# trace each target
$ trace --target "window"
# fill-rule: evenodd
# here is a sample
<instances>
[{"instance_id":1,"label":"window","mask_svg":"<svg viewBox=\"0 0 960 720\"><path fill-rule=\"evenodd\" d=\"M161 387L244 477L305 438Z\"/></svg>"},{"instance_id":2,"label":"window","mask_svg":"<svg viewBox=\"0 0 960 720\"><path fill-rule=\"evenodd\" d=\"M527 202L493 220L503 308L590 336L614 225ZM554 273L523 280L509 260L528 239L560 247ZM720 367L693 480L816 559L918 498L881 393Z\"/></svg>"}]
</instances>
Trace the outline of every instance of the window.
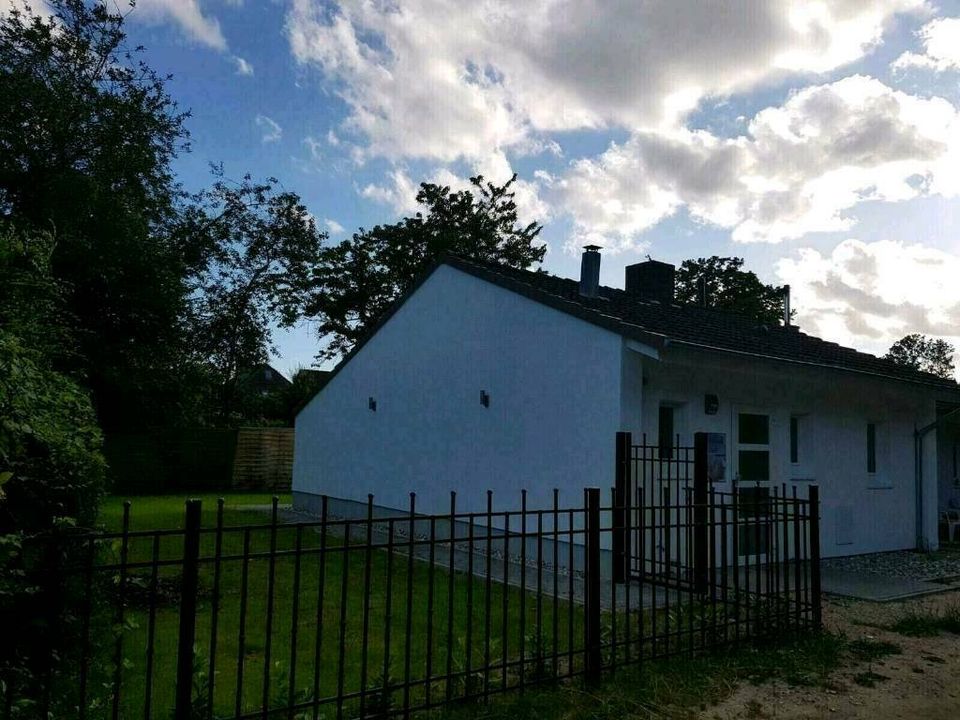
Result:
<instances>
[{"instance_id":1,"label":"window","mask_svg":"<svg viewBox=\"0 0 960 720\"><path fill-rule=\"evenodd\" d=\"M769 416L755 413L739 413L737 425L738 455L738 474L741 482L765 482L770 480L770 447Z\"/></svg>"},{"instance_id":2,"label":"window","mask_svg":"<svg viewBox=\"0 0 960 720\"><path fill-rule=\"evenodd\" d=\"M868 422L865 429L866 433L864 440L865 450L866 478L867 487L875 489L889 489L893 487L894 474L890 473L888 459L890 450L889 427L884 423Z\"/></svg>"},{"instance_id":3,"label":"window","mask_svg":"<svg viewBox=\"0 0 960 720\"><path fill-rule=\"evenodd\" d=\"M795 465L799 463L799 430L800 420L798 417L794 416L790 418L790 462Z\"/></svg>"},{"instance_id":4,"label":"window","mask_svg":"<svg viewBox=\"0 0 960 720\"><path fill-rule=\"evenodd\" d=\"M758 450L739 450L740 477L741 481L748 482L763 482L769 480L769 452Z\"/></svg>"},{"instance_id":5,"label":"window","mask_svg":"<svg viewBox=\"0 0 960 720\"><path fill-rule=\"evenodd\" d=\"M814 480L813 474L816 467L816 444L813 439L813 430L811 416L804 413L793 413L789 419L789 432L787 440L787 448L789 460L787 471L791 480L808 482Z\"/></svg>"},{"instance_id":6,"label":"window","mask_svg":"<svg viewBox=\"0 0 960 720\"><path fill-rule=\"evenodd\" d=\"M770 515L772 511L770 489L765 487L743 487L738 490L739 511L741 522L738 526L738 552L739 556L766 554L769 550L771 538L771 526Z\"/></svg>"},{"instance_id":7,"label":"window","mask_svg":"<svg viewBox=\"0 0 960 720\"><path fill-rule=\"evenodd\" d=\"M769 443L769 417L766 415L747 413L740 413L738 419L739 441L742 444L766 445Z\"/></svg>"},{"instance_id":8,"label":"window","mask_svg":"<svg viewBox=\"0 0 960 720\"><path fill-rule=\"evenodd\" d=\"M658 428L658 437L659 457L662 459L672 459L675 428L675 408L671 406L661 405L659 409Z\"/></svg>"},{"instance_id":9,"label":"window","mask_svg":"<svg viewBox=\"0 0 960 720\"><path fill-rule=\"evenodd\" d=\"M770 488L766 486L759 487L743 487L738 490L739 513L742 518L761 518L768 517L771 511L771 499Z\"/></svg>"}]
</instances>

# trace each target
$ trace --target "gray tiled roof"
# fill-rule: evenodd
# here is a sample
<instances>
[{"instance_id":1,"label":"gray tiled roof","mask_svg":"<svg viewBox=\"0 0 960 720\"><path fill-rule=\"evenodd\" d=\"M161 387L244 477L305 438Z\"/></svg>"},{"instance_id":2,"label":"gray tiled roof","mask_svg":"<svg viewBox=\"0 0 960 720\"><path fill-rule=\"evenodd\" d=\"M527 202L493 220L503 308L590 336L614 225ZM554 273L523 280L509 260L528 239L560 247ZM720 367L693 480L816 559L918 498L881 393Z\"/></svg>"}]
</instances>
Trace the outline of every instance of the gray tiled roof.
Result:
<instances>
[{"instance_id":1,"label":"gray tiled roof","mask_svg":"<svg viewBox=\"0 0 960 720\"><path fill-rule=\"evenodd\" d=\"M691 305L667 304L642 300L617 289L601 286L597 298L587 298L579 295L579 282L543 273L521 270L449 256L442 261L470 274L600 326L640 340L681 344L864 373L960 391L955 381L912 369L885 359L806 334L794 326L761 326L750 318L731 312Z\"/></svg>"}]
</instances>

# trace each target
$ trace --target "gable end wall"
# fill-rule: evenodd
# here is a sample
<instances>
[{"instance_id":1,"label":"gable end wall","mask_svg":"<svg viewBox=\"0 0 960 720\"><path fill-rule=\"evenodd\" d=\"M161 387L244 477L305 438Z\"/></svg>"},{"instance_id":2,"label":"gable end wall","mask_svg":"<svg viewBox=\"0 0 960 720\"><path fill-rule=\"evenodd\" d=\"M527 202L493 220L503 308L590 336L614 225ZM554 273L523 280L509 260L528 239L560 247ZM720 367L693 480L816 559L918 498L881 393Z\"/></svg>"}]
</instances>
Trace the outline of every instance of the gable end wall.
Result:
<instances>
[{"instance_id":1,"label":"gable end wall","mask_svg":"<svg viewBox=\"0 0 960 720\"><path fill-rule=\"evenodd\" d=\"M583 487L595 485L608 489L612 483L614 438L620 421L621 337L447 266L440 266L297 416L293 487L298 503L320 494L364 503L371 492L378 506L407 509L410 491L417 492L417 511L437 514L449 510L449 491L456 490L458 510L479 511L486 508L486 489L493 489L495 509L519 509L521 488L527 488L530 509L552 507L552 488L559 487L561 506L581 504ZM480 404L481 389L490 395L489 408ZM376 412L367 409L370 396L376 400Z\"/></svg>"}]
</instances>

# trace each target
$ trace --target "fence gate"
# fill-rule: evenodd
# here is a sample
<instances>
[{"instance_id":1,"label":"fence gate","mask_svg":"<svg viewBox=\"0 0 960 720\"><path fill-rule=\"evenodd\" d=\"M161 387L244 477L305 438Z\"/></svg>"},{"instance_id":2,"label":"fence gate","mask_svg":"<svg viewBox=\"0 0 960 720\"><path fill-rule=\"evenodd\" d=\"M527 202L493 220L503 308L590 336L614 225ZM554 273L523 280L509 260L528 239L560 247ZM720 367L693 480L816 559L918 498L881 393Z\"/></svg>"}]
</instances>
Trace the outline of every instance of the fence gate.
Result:
<instances>
[{"instance_id":1,"label":"fence gate","mask_svg":"<svg viewBox=\"0 0 960 720\"><path fill-rule=\"evenodd\" d=\"M618 581L640 583L704 595L742 596L776 605L802 602L819 595L819 548L818 487L810 486L808 498L798 498L796 489L770 483L738 483L735 479L723 484L728 490L717 489L708 479L707 433L696 433L694 445L681 445L679 437L649 445L644 434L640 444L634 444L631 433L619 432L616 439L616 471L613 552Z\"/></svg>"}]
</instances>

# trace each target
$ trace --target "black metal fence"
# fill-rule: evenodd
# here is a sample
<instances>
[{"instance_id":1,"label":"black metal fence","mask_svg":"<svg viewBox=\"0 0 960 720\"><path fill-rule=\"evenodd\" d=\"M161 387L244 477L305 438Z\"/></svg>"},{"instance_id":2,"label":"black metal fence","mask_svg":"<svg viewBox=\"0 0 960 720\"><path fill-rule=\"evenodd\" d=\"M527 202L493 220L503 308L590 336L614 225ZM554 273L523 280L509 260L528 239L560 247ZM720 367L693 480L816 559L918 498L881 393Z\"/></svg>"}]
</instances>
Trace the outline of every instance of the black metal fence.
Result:
<instances>
[{"instance_id":1,"label":"black metal fence","mask_svg":"<svg viewBox=\"0 0 960 720\"><path fill-rule=\"evenodd\" d=\"M132 531L127 504L121 532L82 534L70 539L77 561L67 569L85 589L78 610L82 641L76 656L51 663L38 715L85 718L298 718L384 718L455 703L484 702L496 693L581 676L594 681L605 671L666 656L703 652L765 636L788 636L819 625L817 493L807 500L777 496L747 511L744 501L712 492L663 496L651 503L637 487L625 492L622 438L618 438L618 484L603 500L599 489L585 489L583 505L561 507L555 490L552 508L528 509L524 492L519 509L498 511L489 492L484 512L460 512L452 493L449 514L420 515L412 495L408 512L385 515L376 512L372 495L364 517L333 517L324 498L320 518L291 518L274 502L268 523L228 526L220 501L213 524L203 525L199 500L187 502L183 529ZM756 528L759 517L767 529L748 555L738 555L739 528ZM9 682L3 706L7 718L19 717L21 687Z\"/></svg>"},{"instance_id":2,"label":"black metal fence","mask_svg":"<svg viewBox=\"0 0 960 720\"><path fill-rule=\"evenodd\" d=\"M631 433L617 433L615 504L622 509L616 512L614 538L615 568L623 568L617 580L630 580L691 593L732 611L733 631L738 636L745 622L750 636L802 623L808 614L814 625L820 626L819 488L809 484L807 498L798 497L797 488L769 483L741 483L731 478L728 491L717 490L709 475L707 433L696 433L694 446L681 445L679 437L667 447L648 444L644 435L640 444L633 444ZM755 618L763 627L753 627Z\"/></svg>"}]
</instances>

